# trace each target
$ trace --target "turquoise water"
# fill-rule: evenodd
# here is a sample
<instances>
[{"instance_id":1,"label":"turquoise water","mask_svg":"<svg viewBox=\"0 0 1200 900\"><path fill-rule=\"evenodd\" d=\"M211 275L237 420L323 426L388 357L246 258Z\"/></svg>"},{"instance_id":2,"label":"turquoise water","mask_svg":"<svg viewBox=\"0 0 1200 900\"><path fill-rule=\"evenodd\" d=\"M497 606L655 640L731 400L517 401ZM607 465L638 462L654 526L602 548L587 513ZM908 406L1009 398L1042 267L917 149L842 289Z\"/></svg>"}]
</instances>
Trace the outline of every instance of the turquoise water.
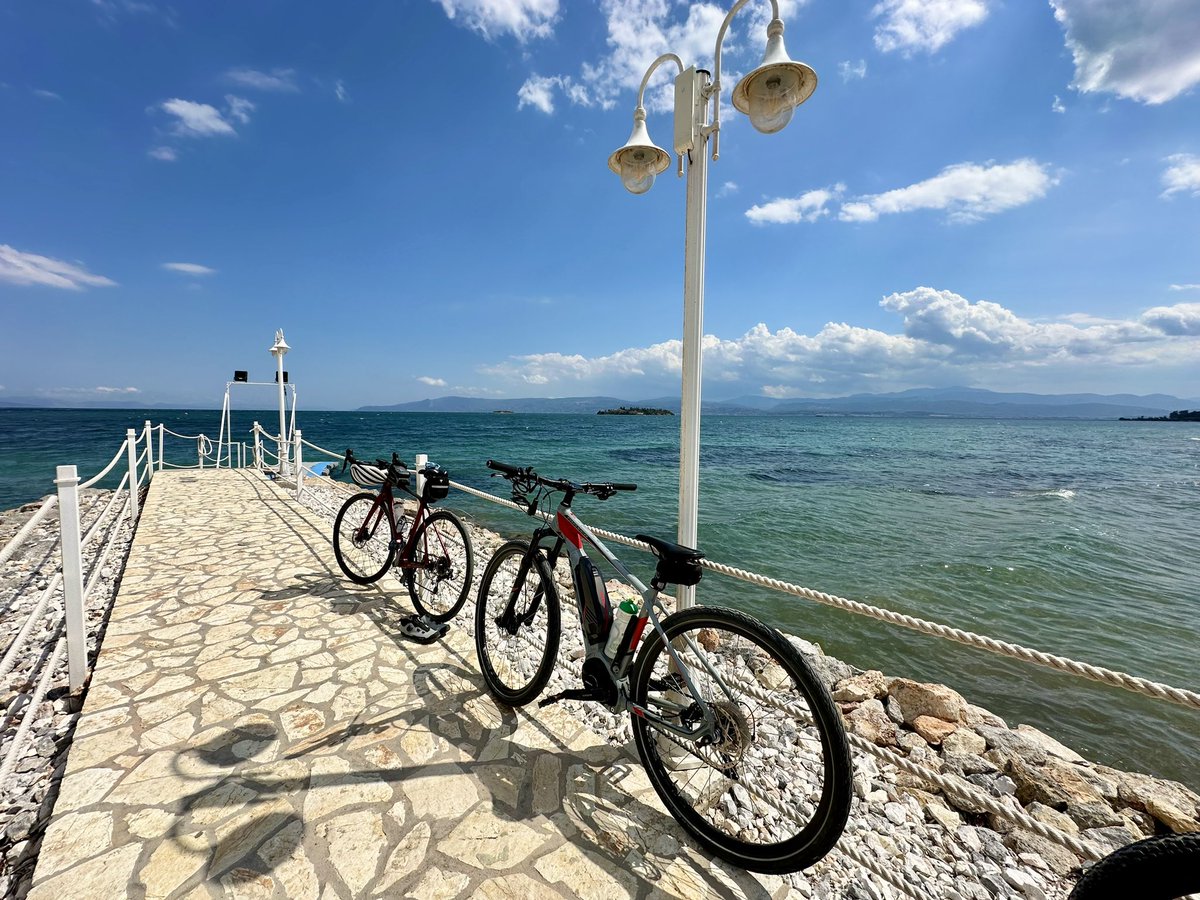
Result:
<instances>
[{"instance_id":1,"label":"turquoise water","mask_svg":"<svg viewBox=\"0 0 1200 900\"><path fill-rule=\"evenodd\" d=\"M1187 423L1152 423L707 416L702 431L700 545L712 559L979 633L1194 690L1200 688L1200 607L1193 551L1200 530L1200 427ZM1025 721L1047 730L1096 761L1171 777L1200 788L1200 714L711 575L697 588L700 600L740 607L861 667L947 683L1014 723ZM677 507L678 418L306 412L298 418L305 438L340 453L350 445L363 458L396 450L407 458L424 451L463 483L502 494L505 483L491 479L482 462L490 457L578 480L636 480L640 490L602 503L583 497L576 506L583 519L623 532L674 533ZM108 463L127 427L139 427L146 414L124 411L0 410L0 509L49 493L55 464L76 462L85 477ZM502 533L524 533L530 522L512 511L456 494L453 505ZM217 433L218 412L154 411L153 419L184 433ZM168 462L195 462L195 445L168 439ZM275 421L270 412L235 413L235 433L245 434L252 420ZM634 568L648 575L648 558L628 550Z\"/></svg>"}]
</instances>

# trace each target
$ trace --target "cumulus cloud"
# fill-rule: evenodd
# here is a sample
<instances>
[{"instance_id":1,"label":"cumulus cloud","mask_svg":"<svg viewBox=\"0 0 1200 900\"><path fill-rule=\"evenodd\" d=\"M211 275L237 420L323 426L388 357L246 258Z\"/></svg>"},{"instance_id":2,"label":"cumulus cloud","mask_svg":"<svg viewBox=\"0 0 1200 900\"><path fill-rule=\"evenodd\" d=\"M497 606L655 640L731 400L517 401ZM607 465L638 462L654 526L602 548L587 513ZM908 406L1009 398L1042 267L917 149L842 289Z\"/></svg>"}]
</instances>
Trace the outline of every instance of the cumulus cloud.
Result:
<instances>
[{"instance_id":1,"label":"cumulus cloud","mask_svg":"<svg viewBox=\"0 0 1200 900\"><path fill-rule=\"evenodd\" d=\"M803 222L813 222L829 214L829 204L837 199L845 189L845 185L839 183L833 187L809 191L796 198L779 198L760 205L755 205L746 211L745 216L755 225L773 224L787 224Z\"/></svg>"},{"instance_id":2,"label":"cumulus cloud","mask_svg":"<svg viewBox=\"0 0 1200 900\"><path fill-rule=\"evenodd\" d=\"M228 106L228 117L242 124L247 124L250 120L250 114L255 108L255 104L248 100L234 95L226 95L225 99Z\"/></svg>"},{"instance_id":3,"label":"cumulus cloud","mask_svg":"<svg viewBox=\"0 0 1200 900\"><path fill-rule=\"evenodd\" d=\"M1140 321L1148 327L1156 329L1168 335L1177 336L1200 336L1200 303L1185 303L1167 307L1155 307L1148 310L1142 315Z\"/></svg>"},{"instance_id":4,"label":"cumulus cloud","mask_svg":"<svg viewBox=\"0 0 1200 900\"><path fill-rule=\"evenodd\" d=\"M902 51L906 56L918 51L934 53L949 42L961 31L979 24L988 16L988 4L983 0L882 0L872 9L872 15L882 19L875 31L874 42L877 48L883 52Z\"/></svg>"},{"instance_id":5,"label":"cumulus cloud","mask_svg":"<svg viewBox=\"0 0 1200 900\"><path fill-rule=\"evenodd\" d=\"M428 376L421 376L416 379L421 383L433 387L445 387L447 383L444 379Z\"/></svg>"},{"instance_id":6,"label":"cumulus cloud","mask_svg":"<svg viewBox=\"0 0 1200 900\"><path fill-rule=\"evenodd\" d=\"M228 70L224 76L226 81L250 89L269 92L298 92L299 88L296 82L296 73L294 69L288 68L277 68L267 72L260 71L249 68L241 67Z\"/></svg>"},{"instance_id":7,"label":"cumulus cloud","mask_svg":"<svg viewBox=\"0 0 1200 900\"><path fill-rule=\"evenodd\" d=\"M548 115L554 113L554 89L561 85L561 80L558 76L545 77L533 75L524 82L518 92L518 109L522 109L527 106L531 106Z\"/></svg>"},{"instance_id":8,"label":"cumulus cloud","mask_svg":"<svg viewBox=\"0 0 1200 900\"><path fill-rule=\"evenodd\" d=\"M559 11L559 0L437 0L449 18L458 21L490 40L508 34L522 42L532 39L548 37L553 31L553 26Z\"/></svg>"},{"instance_id":9,"label":"cumulus cloud","mask_svg":"<svg viewBox=\"0 0 1200 900\"><path fill-rule=\"evenodd\" d=\"M1168 168L1163 172L1162 179L1164 190L1161 196L1166 198L1178 193L1190 193L1195 196L1200 196L1200 157L1187 154L1176 154L1167 158Z\"/></svg>"},{"instance_id":10,"label":"cumulus cloud","mask_svg":"<svg viewBox=\"0 0 1200 900\"><path fill-rule=\"evenodd\" d=\"M858 222L873 221L884 215L926 209L947 211L949 221L962 223L977 221L987 216L1040 199L1059 181L1046 166L1032 159L1023 159L1007 164L987 163L983 164L963 163L950 166L934 177L912 185L878 194L864 196L842 205L839 215L840 220Z\"/></svg>"},{"instance_id":11,"label":"cumulus cloud","mask_svg":"<svg viewBox=\"0 0 1200 900\"><path fill-rule=\"evenodd\" d=\"M1174 291L1185 291L1200 290L1200 284L1169 284L1169 290Z\"/></svg>"},{"instance_id":12,"label":"cumulus cloud","mask_svg":"<svg viewBox=\"0 0 1200 900\"><path fill-rule=\"evenodd\" d=\"M1050 0L1056 18L1064 29L1066 45L1073 55L1075 67L1074 87L1083 92L1105 92L1150 104L1160 104L1171 100L1200 82L1200 19L1193 0Z\"/></svg>"},{"instance_id":13,"label":"cumulus cloud","mask_svg":"<svg viewBox=\"0 0 1200 900\"><path fill-rule=\"evenodd\" d=\"M176 118L173 129L174 133L180 136L200 137L236 134L235 130L216 107L206 104L177 98L173 98L160 104L162 110Z\"/></svg>"},{"instance_id":14,"label":"cumulus cloud","mask_svg":"<svg viewBox=\"0 0 1200 900\"><path fill-rule=\"evenodd\" d=\"M1054 95L1054 96L1051 108L1053 112L1060 114L1065 114L1066 108L1058 95Z\"/></svg>"},{"instance_id":15,"label":"cumulus cloud","mask_svg":"<svg viewBox=\"0 0 1200 900\"><path fill-rule=\"evenodd\" d=\"M177 151L171 147L165 146L157 146L152 148L148 152L148 156L159 161L175 161L178 157Z\"/></svg>"},{"instance_id":16,"label":"cumulus cloud","mask_svg":"<svg viewBox=\"0 0 1200 900\"><path fill-rule=\"evenodd\" d=\"M179 273L195 276L201 276L215 274L217 270L200 264L181 262L169 262L162 264L162 268Z\"/></svg>"},{"instance_id":17,"label":"cumulus cloud","mask_svg":"<svg viewBox=\"0 0 1200 900\"><path fill-rule=\"evenodd\" d=\"M94 391L101 394L123 394L140 393L140 389L136 387L121 387L97 386Z\"/></svg>"},{"instance_id":18,"label":"cumulus cloud","mask_svg":"<svg viewBox=\"0 0 1200 900\"><path fill-rule=\"evenodd\" d=\"M738 338L703 337L705 382L722 384L728 396L740 391L777 397L830 395L863 390L894 390L930 384L986 383L997 388L1053 380L1089 384L1118 370L1190 371L1200 347L1200 303L1153 308L1133 319L1106 319L1083 315L1045 321L1026 319L1000 304L986 300L972 301L950 291L921 287L883 297L881 307L899 318L899 334L832 321L811 336L784 327L774 331L760 323ZM595 357L557 353L522 355L480 369L490 382L511 392L533 387L544 393L636 393L644 396L677 390L682 364L682 342L673 340Z\"/></svg>"},{"instance_id":19,"label":"cumulus cloud","mask_svg":"<svg viewBox=\"0 0 1200 900\"><path fill-rule=\"evenodd\" d=\"M78 291L90 287L106 287L117 285L111 279L88 272L84 266L57 259L17 250L9 245L0 244L0 281L21 286L38 285Z\"/></svg>"},{"instance_id":20,"label":"cumulus cloud","mask_svg":"<svg viewBox=\"0 0 1200 900\"><path fill-rule=\"evenodd\" d=\"M867 73L867 65L865 60L861 59L854 63L847 61L843 61L839 63L839 74L844 82L848 82L852 80L860 80L865 78Z\"/></svg>"}]
</instances>

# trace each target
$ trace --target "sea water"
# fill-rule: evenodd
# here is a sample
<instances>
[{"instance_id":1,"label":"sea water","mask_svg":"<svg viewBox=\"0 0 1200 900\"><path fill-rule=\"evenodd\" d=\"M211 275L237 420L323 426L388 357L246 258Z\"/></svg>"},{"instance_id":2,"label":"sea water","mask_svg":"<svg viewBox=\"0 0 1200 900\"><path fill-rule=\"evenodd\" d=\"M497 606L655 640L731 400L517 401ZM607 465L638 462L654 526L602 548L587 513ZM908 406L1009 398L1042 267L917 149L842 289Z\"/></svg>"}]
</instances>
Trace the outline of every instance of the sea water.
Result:
<instances>
[{"instance_id":1,"label":"sea water","mask_svg":"<svg viewBox=\"0 0 1200 900\"><path fill-rule=\"evenodd\" d=\"M1200 528L1200 425L1103 421L917 419L708 415L702 421L699 544L711 559L824 591L1018 644L1194 690L1200 689L1200 592L1194 550ZM1169 777L1200 788L1200 713L937 639L708 573L696 590L699 602L737 606L857 666L950 685L1009 721L1033 723L1095 761ZM638 482L638 491L602 502L581 496L575 509L585 521L624 533L648 532L672 538L677 520L679 418L494 414L422 414L302 411L297 419L306 439L340 454L351 446L360 458L426 453L463 483L506 496L507 482L490 478L485 459L532 466L548 476ZM85 478L102 468L117 450L127 427L139 429L147 416L180 433L217 435L220 415L214 411L116 411L0 410L0 509L51 493L55 464L75 463ZM449 504L506 536L527 533L532 523L513 511L453 492ZM277 412L234 412L234 435L248 441L250 422L277 423ZM196 442L167 437L167 462L195 465ZM645 578L652 569L649 556L614 547ZM306 448L305 460L326 459Z\"/></svg>"}]
</instances>

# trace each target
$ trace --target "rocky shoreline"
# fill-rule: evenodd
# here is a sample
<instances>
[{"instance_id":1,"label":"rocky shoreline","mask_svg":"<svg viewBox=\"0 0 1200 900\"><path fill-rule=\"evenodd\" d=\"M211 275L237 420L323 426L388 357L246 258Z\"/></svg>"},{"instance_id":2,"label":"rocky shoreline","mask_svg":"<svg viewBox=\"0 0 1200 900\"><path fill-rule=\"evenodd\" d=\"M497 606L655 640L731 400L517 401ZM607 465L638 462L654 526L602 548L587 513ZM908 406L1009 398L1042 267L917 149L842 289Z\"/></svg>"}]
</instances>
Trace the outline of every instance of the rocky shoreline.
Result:
<instances>
[{"instance_id":1,"label":"rocky shoreline","mask_svg":"<svg viewBox=\"0 0 1200 900\"><path fill-rule=\"evenodd\" d=\"M1200 830L1200 797L1183 785L1093 764L1042 732L1025 725L1012 726L946 687L860 670L824 654L818 645L790 637L827 684L845 716L848 731L885 757L855 749L854 804L847 832L836 850L809 870L789 877L796 896L816 898L896 898L910 892L961 900L1064 900L1077 877L1082 860L1062 845L1004 818L960 792L941 789L896 763L916 763L946 779L955 779L999 805L1107 851L1152 833ZM33 734L0 803L0 897L25 897L45 824L51 814L76 717L64 699L65 688L52 692L37 710ZM0 568L0 630L12 635L23 619L14 616L34 603L56 567L57 520L53 516L39 527L23 552ZM32 691L23 673L53 647L56 626L50 614L5 682L4 748L12 738L12 713ZM123 523L118 545L102 572L88 615L90 651L101 635L133 534ZM561 566L557 573L565 614L559 664L547 693L577 684L582 648L570 600L570 582ZM630 745L628 718L612 716L599 705L567 702L571 711L614 745ZM330 485L310 480L309 507L330 521L344 496ZM475 583L502 536L471 523L476 560ZM29 518L38 503L0 514L0 547ZM906 891L865 874L853 856L872 860ZM453 626L473 630L473 605L469 602ZM612 583L614 595L628 589ZM54 682L65 686L65 673Z\"/></svg>"}]
</instances>

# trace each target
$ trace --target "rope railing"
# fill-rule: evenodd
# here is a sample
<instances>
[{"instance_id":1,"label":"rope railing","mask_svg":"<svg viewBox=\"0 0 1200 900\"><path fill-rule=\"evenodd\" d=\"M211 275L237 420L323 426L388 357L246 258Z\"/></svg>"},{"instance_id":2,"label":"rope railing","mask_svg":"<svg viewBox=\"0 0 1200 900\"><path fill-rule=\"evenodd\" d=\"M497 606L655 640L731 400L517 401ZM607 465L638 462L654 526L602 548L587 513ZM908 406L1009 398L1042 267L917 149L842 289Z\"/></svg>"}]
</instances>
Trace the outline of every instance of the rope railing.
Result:
<instances>
[{"instance_id":1,"label":"rope railing","mask_svg":"<svg viewBox=\"0 0 1200 900\"><path fill-rule=\"evenodd\" d=\"M89 480L78 485L78 490L83 490L92 487L109 473L115 467L127 450L126 444L123 440L121 446L108 465L99 473Z\"/></svg>"},{"instance_id":2,"label":"rope railing","mask_svg":"<svg viewBox=\"0 0 1200 900\"><path fill-rule=\"evenodd\" d=\"M18 532L6 544L0 552L0 566L8 561L25 542L37 526L43 522L54 509L59 501L56 495L46 497L39 508Z\"/></svg>"}]
</instances>

